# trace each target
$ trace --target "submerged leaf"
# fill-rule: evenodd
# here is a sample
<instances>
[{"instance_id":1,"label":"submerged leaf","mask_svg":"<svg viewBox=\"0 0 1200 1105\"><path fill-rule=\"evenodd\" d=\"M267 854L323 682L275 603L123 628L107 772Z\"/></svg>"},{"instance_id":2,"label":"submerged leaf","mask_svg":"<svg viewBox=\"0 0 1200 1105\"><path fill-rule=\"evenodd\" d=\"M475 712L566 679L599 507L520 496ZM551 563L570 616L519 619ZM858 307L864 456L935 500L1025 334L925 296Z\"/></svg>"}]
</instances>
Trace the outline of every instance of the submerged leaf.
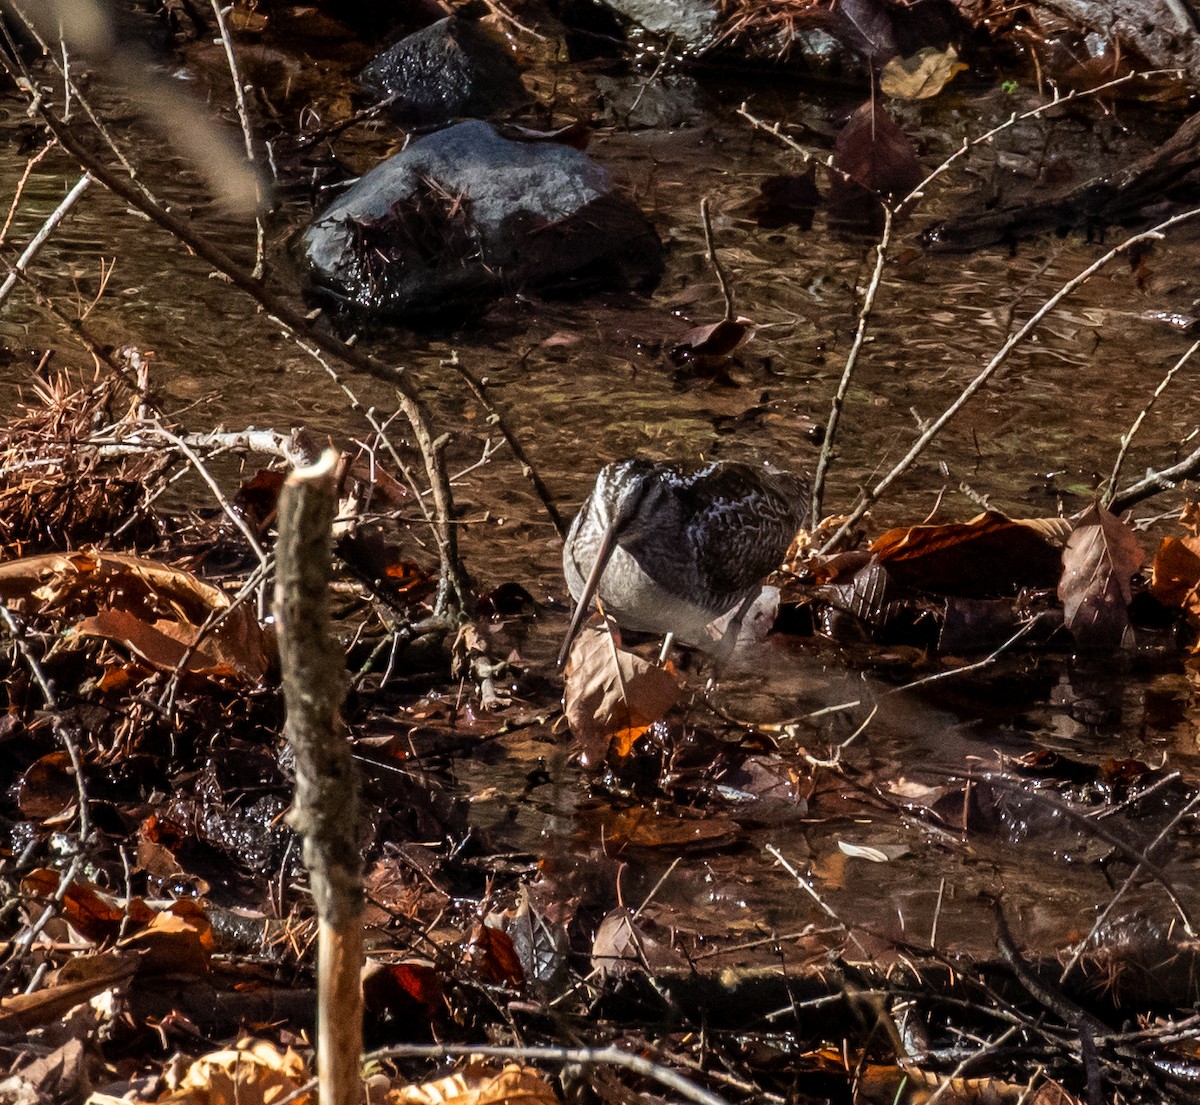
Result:
<instances>
[{"instance_id":1,"label":"submerged leaf","mask_svg":"<svg viewBox=\"0 0 1200 1105\"><path fill-rule=\"evenodd\" d=\"M1144 554L1131 528L1110 512L1096 504L1091 507L1079 521L1063 553L1063 574L1057 592L1064 605L1065 624L1082 647L1113 648L1131 643L1131 629L1127 609L1132 597L1132 577L1144 563Z\"/></svg>"},{"instance_id":2,"label":"submerged leaf","mask_svg":"<svg viewBox=\"0 0 1200 1105\"><path fill-rule=\"evenodd\" d=\"M878 195L906 195L922 180L923 173L912 144L905 132L879 102L866 102L857 109L836 138L832 165L859 185ZM834 190L839 202L845 202L847 185L843 177L834 176Z\"/></svg>"}]
</instances>

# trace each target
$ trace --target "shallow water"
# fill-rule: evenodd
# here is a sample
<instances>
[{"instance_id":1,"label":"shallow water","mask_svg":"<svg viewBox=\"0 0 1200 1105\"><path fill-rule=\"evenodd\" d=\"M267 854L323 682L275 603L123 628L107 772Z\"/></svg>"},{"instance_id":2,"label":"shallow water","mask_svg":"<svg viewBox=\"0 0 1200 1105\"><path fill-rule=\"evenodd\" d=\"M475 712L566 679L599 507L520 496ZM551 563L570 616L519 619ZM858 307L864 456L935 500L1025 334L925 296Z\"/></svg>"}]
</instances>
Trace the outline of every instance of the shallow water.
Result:
<instances>
[{"instance_id":1,"label":"shallow water","mask_svg":"<svg viewBox=\"0 0 1200 1105\"><path fill-rule=\"evenodd\" d=\"M821 210L811 231L760 229L748 212L764 178L798 169L796 155L737 116L736 105L828 135L856 101L781 81L774 88L718 79L698 97L697 123L673 131L598 129L589 150L650 213L668 247L666 277L649 299L607 294L575 301L508 301L453 335L384 329L362 336L362 347L418 377L442 427L454 429L453 464L466 468L481 454L488 427L458 377L441 363L452 354L491 382L493 395L565 510L580 502L600 466L615 457L752 457L811 466L813 424L822 424L853 335L858 298L871 271L873 241L834 230ZM830 920L766 849L769 844L811 876L824 902L843 919L925 939L937 921L941 946L990 947L990 907L979 894L1000 891L1029 934L1055 946L1087 927L1114 887L1091 842L1060 826L1003 822L993 833L941 834L844 796L806 797L801 786L769 807L729 797L720 811L743 829L738 847L689 851L656 894L651 916L701 937L794 931ZM995 673L892 694L894 680L829 646L772 637L720 691L725 712L761 724L855 702L782 738L770 768L804 776L800 745L819 758L880 708L845 757L863 780L926 779L996 767L996 756L1046 747L1089 763L1130 756L1195 778L1200 717L1197 683L1174 658L1149 655L1089 665L1037 654L1006 660ZM960 483L1017 518L1080 510L1111 466L1119 438L1191 338L1170 321L1197 313L1200 224L1188 224L1155 247L1139 269L1120 259L1063 303L873 513L869 532L924 519L943 490L939 519L966 519L979 511ZM1085 110L1016 127L931 189L922 211L898 228L858 372L851 386L825 509L848 511L859 488L878 480L1034 308L1122 236L1090 243L1080 234L957 255L925 254L918 231L1055 160L1081 179L1138 155L1171 125L1126 105L1109 116ZM154 351L154 381L189 428L303 425L348 441L368 431L335 384L267 320L161 233L127 214L96 185L36 262L37 278L67 305L93 298L103 259L116 265L89 323L104 341ZM616 800L590 796L561 737L540 728L501 740L455 768L480 824L517 848L583 867ZM468 566L482 586L516 579L547 605L521 647L534 670L549 671L565 617L558 541L518 468L501 449L492 463L464 478L457 489ZM705 260L699 197L710 196L716 240L742 312L759 328L719 380L677 371L662 353L688 329L722 317L722 295ZM899 111L928 167L1035 96L965 83L932 102ZM158 188L240 256L250 256L253 235L206 204L192 172L99 83L94 92ZM0 340L13 354L0 369L0 396L12 402L45 347L58 349L53 366L88 363L20 290L0 314ZM1196 432L1193 373L1183 372L1155 410L1131 451L1125 477L1175 460L1179 441ZM78 175L62 156L51 155L29 183L8 240L23 244ZM297 292L287 241L312 208L299 189L285 197L270 224L272 281L283 294ZM675 856L671 849L641 850L622 878L626 903L650 892ZM227 102L221 59L208 47L194 48L185 71L197 95ZM336 140L346 164L370 165L397 137L376 123ZM1171 923L1172 910L1157 886L1136 887L1118 912ZM345 69L277 91L280 103L341 94ZM1167 865L1182 897L1196 899L1194 830ZM837 843L907 845L907 853L882 864L844 856ZM253 45L245 51L251 73L293 74L304 67ZM557 75L562 106L588 100L591 71L577 68ZM361 402L389 412L396 405L384 384L348 377ZM0 147L0 179L10 196L26 158L11 141ZM555 784L516 801L538 756L554 767ZM1153 519L1182 502L1179 494L1144 503L1134 514ZM23 105L9 98L0 124L12 135L23 127ZM1162 823L1150 816L1127 831L1144 844ZM1117 883L1130 868L1116 859Z\"/></svg>"}]
</instances>

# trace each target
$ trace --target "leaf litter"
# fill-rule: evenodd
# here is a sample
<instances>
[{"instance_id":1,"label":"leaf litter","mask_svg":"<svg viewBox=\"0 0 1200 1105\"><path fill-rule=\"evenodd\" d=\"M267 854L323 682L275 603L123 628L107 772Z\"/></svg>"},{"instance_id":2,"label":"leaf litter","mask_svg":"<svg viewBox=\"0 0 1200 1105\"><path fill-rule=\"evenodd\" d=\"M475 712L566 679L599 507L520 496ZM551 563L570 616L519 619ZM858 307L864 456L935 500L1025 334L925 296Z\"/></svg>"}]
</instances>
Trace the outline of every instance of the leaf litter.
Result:
<instances>
[{"instance_id":1,"label":"leaf litter","mask_svg":"<svg viewBox=\"0 0 1200 1105\"><path fill-rule=\"evenodd\" d=\"M936 784L878 777L843 756L809 755L824 730L815 722L770 726L729 717L703 693L703 673L660 666L625 645L610 625L588 625L572 649L564 680L569 747L592 767L594 799L575 811L574 859L556 847L504 855L471 824L470 805L501 800L467 785L462 771L504 728L541 730L547 756L560 746L545 725L552 712L526 698L533 686L499 681L479 708L432 689L430 676L396 713L394 693L362 679L349 705L369 806L370 927L393 951L372 961L366 981L369 1040L430 1039L450 1031L467 1039L493 1025L496 996L575 991L614 1034L632 1009L653 1011L660 1046L686 1057L692 1018L717 1019L746 1000L747 989L785 980L792 995L759 1000L744 1029L770 1003L793 1001L805 970L764 977L746 967L716 982L759 926L694 906L690 916L673 903L677 888L654 893L638 908L605 906L622 869L654 855L705 857L724 893L737 885L736 853L747 842L794 823L845 825L834 847L811 858L830 894L853 872L905 863L912 846L880 838L879 827L968 835L976 852L1041 839L1075 863L1131 862L1187 799L1188 785L1145 764L1115 761L1093 768L1050 752L1018 761L967 766L964 777ZM97 1000L123 1018L92 1013L85 1040L103 1031L136 1052L151 1036L188 1051L200 1036L232 1035L251 1024L270 1036L199 1054L173 1083L144 1064L139 1101L275 1100L283 1092L304 1098L312 996L307 981L312 928L303 901L287 888L303 876L283 818L290 786L279 743L269 643L250 602L229 598L238 575L215 582L173 564L169 544L148 555L81 547L75 553L42 552L0 563L0 590L62 696L56 724L74 726L86 774L82 779L12 664L6 750L23 735L14 797L28 840L45 840L79 816L80 782L101 830L88 872L70 866L31 869L12 890L27 924L50 918L32 945L46 967L37 989L0 998L0 1027L38 1036ZM1044 617L1082 649L1148 632L1133 612L1140 595L1183 621L1193 619L1200 584L1195 534L1164 538L1148 581L1129 527L1096 507L1071 527L1061 519L1014 521L991 511L967 523L927 524L887 531L866 548L820 557L804 541L779 580L791 610L811 611L810 630L849 639L845 624L832 631L829 610L854 620L861 641L922 641L936 651L954 622L955 647L946 656L988 647L995 631L963 611L1006 609L1005 631ZM372 1075L392 1100L559 1100L560 1089L528 1067L469 1066L433 1083L394 1072ZM834 962L812 999L844 1002L846 981L893 969L882 942L865 958L840 922L800 943L824 962ZM1124 952L1101 934L1082 960L1092 1001L1113 990ZM476 623L459 635L465 673L493 649L493 629ZM914 950L915 984L935 1005L943 992L936 961ZM528 618L536 604L496 598L484 609L494 622ZM274 481L252 476L258 531L267 534ZM147 699L174 685L175 723L167 727ZM960 979L960 1001L991 1003L977 979ZM896 1066L868 1064L864 1070L895 1094ZM382 610L422 600L395 590L373 596ZM737 1060L744 1077L767 1078L767 1068L747 1054ZM49 1070L27 1065L15 1076L51 1086ZM534 760L529 795L553 777ZM1075 615L1051 617L1057 588ZM644 991L647 982L674 996L667 1007ZM800 1033L815 1044L847 1026ZM381 563L405 564L374 537ZM1110 827L1096 837L1087 823L1107 813ZM996 1078L962 1094L1001 1093ZM919 1083L922 1069L908 1060L907 1076Z\"/></svg>"}]
</instances>

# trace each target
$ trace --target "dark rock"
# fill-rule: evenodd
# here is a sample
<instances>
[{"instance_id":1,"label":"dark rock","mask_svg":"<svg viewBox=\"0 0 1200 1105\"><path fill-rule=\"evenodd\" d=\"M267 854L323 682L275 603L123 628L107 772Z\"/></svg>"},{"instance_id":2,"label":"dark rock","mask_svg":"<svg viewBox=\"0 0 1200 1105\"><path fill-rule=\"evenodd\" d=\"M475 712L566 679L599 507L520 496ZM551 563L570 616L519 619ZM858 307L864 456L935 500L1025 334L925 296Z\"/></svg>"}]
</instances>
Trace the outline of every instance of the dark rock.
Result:
<instances>
[{"instance_id":1,"label":"dark rock","mask_svg":"<svg viewBox=\"0 0 1200 1105\"><path fill-rule=\"evenodd\" d=\"M521 143L503 138L487 123L470 120L423 138L372 170L310 225L301 240L301 251L317 285L347 305L374 314L404 317L445 315L483 308L500 296L523 289L556 292L601 286L626 288L652 286L662 272L662 246L651 224L634 204L613 192L606 171L580 151L552 143Z\"/></svg>"},{"instance_id":2,"label":"dark rock","mask_svg":"<svg viewBox=\"0 0 1200 1105\"><path fill-rule=\"evenodd\" d=\"M399 121L424 124L441 124L461 116L487 116L525 104L530 99L520 80L520 72L504 44L476 24L450 16L404 38L369 63L359 75L359 84L380 99L395 97L390 112Z\"/></svg>"}]
</instances>

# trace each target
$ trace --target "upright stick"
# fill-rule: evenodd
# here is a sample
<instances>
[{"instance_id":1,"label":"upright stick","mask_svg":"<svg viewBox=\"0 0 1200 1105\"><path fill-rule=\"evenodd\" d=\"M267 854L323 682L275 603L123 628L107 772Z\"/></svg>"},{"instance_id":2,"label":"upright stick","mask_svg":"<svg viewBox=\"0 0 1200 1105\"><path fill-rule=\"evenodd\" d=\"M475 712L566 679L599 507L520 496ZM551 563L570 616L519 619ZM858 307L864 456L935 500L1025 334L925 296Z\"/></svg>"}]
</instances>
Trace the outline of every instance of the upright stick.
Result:
<instances>
[{"instance_id":1,"label":"upright stick","mask_svg":"<svg viewBox=\"0 0 1200 1105\"><path fill-rule=\"evenodd\" d=\"M320 1105L356 1105L361 1096L362 1003L361 990L363 888L358 833L358 794L352 759L339 714L346 684L343 664L331 662L340 650L331 635L328 598L331 570L331 529L336 504L335 453L328 449L316 464L293 471L280 497L275 606L283 687L287 710L285 731L295 755L296 791L290 822L303 837L303 853L318 914L318 1076Z\"/></svg>"}]
</instances>

